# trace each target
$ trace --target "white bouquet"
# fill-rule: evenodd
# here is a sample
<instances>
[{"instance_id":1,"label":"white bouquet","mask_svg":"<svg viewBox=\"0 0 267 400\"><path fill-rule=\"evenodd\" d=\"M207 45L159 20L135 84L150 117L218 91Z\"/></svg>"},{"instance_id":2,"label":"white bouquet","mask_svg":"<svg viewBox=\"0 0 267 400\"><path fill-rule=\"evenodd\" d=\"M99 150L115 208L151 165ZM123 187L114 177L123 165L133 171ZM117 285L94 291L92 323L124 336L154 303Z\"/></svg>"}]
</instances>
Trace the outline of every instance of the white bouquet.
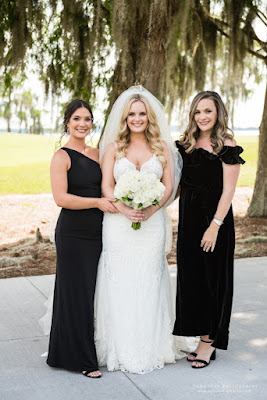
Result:
<instances>
[{"instance_id":1,"label":"white bouquet","mask_svg":"<svg viewBox=\"0 0 267 400\"><path fill-rule=\"evenodd\" d=\"M165 187L160 181L155 174L151 173L147 173L140 171L136 170L132 170L122 175L119 179L116 185L114 190L115 202L118 202L119 200L123 201L126 205L135 209L140 209L145 208L151 205L157 205L163 196L165 191ZM132 228L136 230L141 228L141 222L136 222L138 223L132 222Z\"/></svg>"}]
</instances>

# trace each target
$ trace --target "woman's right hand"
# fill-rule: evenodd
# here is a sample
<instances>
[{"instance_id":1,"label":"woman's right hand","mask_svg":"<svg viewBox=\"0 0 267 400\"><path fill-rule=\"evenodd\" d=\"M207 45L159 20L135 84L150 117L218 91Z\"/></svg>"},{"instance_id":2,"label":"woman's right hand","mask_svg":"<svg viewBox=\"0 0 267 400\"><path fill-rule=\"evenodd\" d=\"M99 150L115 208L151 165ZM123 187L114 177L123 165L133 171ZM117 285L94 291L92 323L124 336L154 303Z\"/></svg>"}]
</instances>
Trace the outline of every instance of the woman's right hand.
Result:
<instances>
[{"instance_id":1,"label":"woman's right hand","mask_svg":"<svg viewBox=\"0 0 267 400\"><path fill-rule=\"evenodd\" d=\"M120 202L121 204L118 203L118 208L121 213L122 214L132 222L142 222L144 219L144 214L143 210L136 210Z\"/></svg>"},{"instance_id":2,"label":"woman's right hand","mask_svg":"<svg viewBox=\"0 0 267 400\"><path fill-rule=\"evenodd\" d=\"M101 211L109 213L118 213L118 211L114 204L115 199L103 197L98 199L98 207Z\"/></svg>"}]
</instances>

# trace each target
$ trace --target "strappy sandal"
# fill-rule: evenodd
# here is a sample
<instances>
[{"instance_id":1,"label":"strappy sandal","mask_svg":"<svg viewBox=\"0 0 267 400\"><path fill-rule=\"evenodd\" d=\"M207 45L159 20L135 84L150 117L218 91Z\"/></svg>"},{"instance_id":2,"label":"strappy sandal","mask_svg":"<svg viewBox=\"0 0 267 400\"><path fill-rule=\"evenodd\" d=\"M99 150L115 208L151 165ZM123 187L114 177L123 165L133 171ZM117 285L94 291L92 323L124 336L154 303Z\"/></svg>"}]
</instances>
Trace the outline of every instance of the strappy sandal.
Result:
<instances>
[{"instance_id":1,"label":"strappy sandal","mask_svg":"<svg viewBox=\"0 0 267 400\"><path fill-rule=\"evenodd\" d=\"M208 362L206 360L200 359L195 358L195 359L190 362L199 362L203 364L205 365L199 366L193 366L192 364L192 368L198 369L207 367L210 363L211 360L215 360L216 358L216 349L214 349L212 353ZM206 341L202 339L200 339L202 342L207 343L212 343L212 341ZM192 354L193 356L193 353L189 353Z\"/></svg>"},{"instance_id":2,"label":"strappy sandal","mask_svg":"<svg viewBox=\"0 0 267 400\"><path fill-rule=\"evenodd\" d=\"M195 357L197 357L197 353L196 352L192 352L188 354L191 355ZM187 357L188 358L186 358L188 362L192 362L196 360L194 359L192 360ZM200 340L202 340L201 337Z\"/></svg>"},{"instance_id":3,"label":"strappy sandal","mask_svg":"<svg viewBox=\"0 0 267 400\"><path fill-rule=\"evenodd\" d=\"M197 353L196 352L192 352L188 354L191 355L195 357L197 357ZM192 362L196 360L194 359L192 360L187 357L187 361Z\"/></svg>"},{"instance_id":4,"label":"strappy sandal","mask_svg":"<svg viewBox=\"0 0 267 400\"><path fill-rule=\"evenodd\" d=\"M91 373L95 372L97 371L92 371L86 370L88 371L82 371L82 374L87 377L90 378L94 379L101 378L102 376L102 374L95 376L89 374L93 374Z\"/></svg>"}]
</instances>

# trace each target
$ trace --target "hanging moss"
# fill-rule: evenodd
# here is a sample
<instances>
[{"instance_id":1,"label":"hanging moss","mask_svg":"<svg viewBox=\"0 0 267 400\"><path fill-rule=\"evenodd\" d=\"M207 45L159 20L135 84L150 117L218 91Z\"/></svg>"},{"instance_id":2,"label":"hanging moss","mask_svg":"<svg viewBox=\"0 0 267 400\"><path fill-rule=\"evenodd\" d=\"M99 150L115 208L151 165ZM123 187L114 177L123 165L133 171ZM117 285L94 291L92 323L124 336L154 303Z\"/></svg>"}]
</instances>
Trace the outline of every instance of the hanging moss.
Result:
<instances>
[{"instance_id":1,"label":"hanging moss","mask_svg":"<svg viewBox=\"0 0 267 400\"><path fill-rule=\"evenodd\" d=\"M200 42L194 55L193 62L193 73L195 84L195 90L199 92L203 90L204 88L206 78L207 60L206 53L203 42Z\"/></svg>"},{"instance_id":2,"label":"hanging moss","mask_svg":"<svg viewBox=\"0 0 267 400\"><path fill-rule=\"evenodd\" d=\"M254 0L191 0L185 1L165 0L1 0L0 11L3 17L0 21L0 64L10 76L17 70L23 69L28 56L32 57L38 65L38 71L45 85L46 91L58 94L64 89L76 96L84 96L89 100L95 100L97 89L101 84L107 87L111 104L121 91L133 84L143 84L165 103L170 113L178 98L182 105L195 90L200 90L204 87L206 76L212 79L212 87L219 81L223 82L222 89L235 98L243 91L242 78L246 68L247 49L257 50L260 55L266 54L266 46L257 47L253 27L253 22L257 16L255 6L260 6L262 2ZM105 62L111 50L115 52L115 65L106 65ZM218 15L210 15L216 3ZM220 69L229 72L221 75Z\"/></svg>"}]
</instances>

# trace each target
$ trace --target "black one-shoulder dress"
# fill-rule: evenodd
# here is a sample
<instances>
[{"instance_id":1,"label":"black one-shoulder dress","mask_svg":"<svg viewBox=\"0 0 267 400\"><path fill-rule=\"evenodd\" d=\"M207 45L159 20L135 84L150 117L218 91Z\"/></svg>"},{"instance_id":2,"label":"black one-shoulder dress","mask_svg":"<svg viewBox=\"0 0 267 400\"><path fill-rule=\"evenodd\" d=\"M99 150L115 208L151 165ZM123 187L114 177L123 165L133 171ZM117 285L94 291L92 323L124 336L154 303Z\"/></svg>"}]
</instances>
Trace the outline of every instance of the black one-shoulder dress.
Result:
<instances>
[{"instance_id":1,"label":"black one-shoulder dress","mask_svg":"<svg viewBox=\"0 0 267 400\"><path fill-rule=\"evenodd\" d=\"M94 297L98 263L102 247L102 224L103 212L96 208L73 210L63 208L58 219L55 236L57 255L57 265L51 330L47 363L49 366L78 371L86 370L91 371L97 370L98 366L94 341ZM67 173L68 183L68 193L83 197L92 197L97 198L101 197L101 169L97 162L74 150L63 147L71 159L71 166Z\"/></svg>"},{"instance_id":2,"label":"black one-shoulder dress","mask_svg":"<svg viewBox=\"0 0 267 400\"><path fill-rule=\"evenodd\" d=\"M200 245L204 233L209 226L215 214L223 189L223 173L222 162L229 164L243 164L244 160L238 155L244 151L240 146L233 147L225 146L217 156L201 148L195 150L191 153L186 153L184 148L177 140L176 144L183 159L183 166L181 182L181 191L179 205L179 218L177 252L177 285L176 318L173 334L180 336L193 336L208 335L213 341L212 346L227 350L233 293L233 262L235 243L235 238L233 214L231 206L218 233L218 236L214 252L204 252Z\"/></svg>"}]
</instances>

